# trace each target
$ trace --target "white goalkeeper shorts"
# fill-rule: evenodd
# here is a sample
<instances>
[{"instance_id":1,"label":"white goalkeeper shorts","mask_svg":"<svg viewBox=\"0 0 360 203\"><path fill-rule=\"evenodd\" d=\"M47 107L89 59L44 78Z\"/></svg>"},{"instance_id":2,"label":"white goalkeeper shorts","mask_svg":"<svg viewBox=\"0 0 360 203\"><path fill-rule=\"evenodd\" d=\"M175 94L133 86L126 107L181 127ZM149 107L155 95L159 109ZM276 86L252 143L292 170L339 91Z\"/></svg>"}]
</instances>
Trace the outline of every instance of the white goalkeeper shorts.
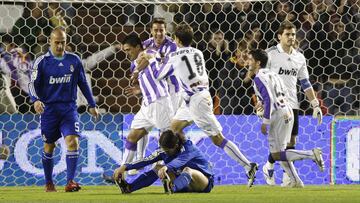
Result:
<instances>
[{"instance_id":1,"label":"white goalkeeper shorts","mask_svg":"<svg viewBox=\"0 0 360 203\"><path fill-rule=\"evenodd\" d=\"M272 113L270 123L271 121L270 126L268 138L270 151L272 153L283 151L285 150L287 145L290 141L292 128L293 126L294 118L292 109L290 107L286 106L287 107L281 108Z\"/></svg>"},{"instance_id":2,"label":"white goalkeeper shorts","mask_svg":"<svg viewBox=\"0 0 360 203\"><path fill-rule=\"evenodd\" d=\"M163 132L170 129L170 126L171 120L174 115L174 114L171 102L169 97L163 97L159 99L152 103L147 106L142 105L139 111L135 116L134 119L131 124L131 129L139 129L143 128L149 132L154 126L156 128Z\"/></svg>"},{"instance_id":3,"label":"white goalkeeper shorts","mask_svg":"<svg viewBox=\"0 0 360 203\"><path fill-rule=\"evenodd\" d=\"M213 106L212 99L208 90L204 90L199 92L198 92L193 95L190 97L189 108L190 113L191 117L197 126L201 129L209 136L213 136L217 135L222 132L222 128L220 124L213 113Z\"/></svg>"}]
</instances>

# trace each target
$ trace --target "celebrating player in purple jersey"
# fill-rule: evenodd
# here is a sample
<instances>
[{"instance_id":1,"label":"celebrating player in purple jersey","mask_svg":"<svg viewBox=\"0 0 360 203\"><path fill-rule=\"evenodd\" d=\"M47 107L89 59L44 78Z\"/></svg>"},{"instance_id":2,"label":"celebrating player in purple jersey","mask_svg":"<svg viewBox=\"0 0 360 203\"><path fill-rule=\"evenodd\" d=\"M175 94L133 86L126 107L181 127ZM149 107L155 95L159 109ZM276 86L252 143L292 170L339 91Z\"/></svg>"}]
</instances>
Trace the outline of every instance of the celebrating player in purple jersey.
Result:
<instances>
[{"instance_id":1,"label":"celebrating player in purple jersey","mask_svg":"<svg viewBox=\"0 0 360 203\"><path fill-rule=\"evenodd\" d=\"M126 141L125 150L123 157L123 164L125 163L132 162L137 148L137 142L147 134L154 126L161 131L164 131L170 129L170 122L173 115L173 111L169 95L167 81L165 80L157 80L154 76L151 70L155 68L155 63L151 63L146 70L139 71L137 75L138 87L133 88L140 88L143 97L141 107L135 116L131 125L131 129ZM140 38L135 34L129 34L123 41L123 49L127 56L132 61L130 69L132 73L137 65L137 60L141 52L144 52ZM146 53L152 55L157 53L153 50L145 50Z\"/></svg>"},{"instance_id":2,"label":"celebrating player in purple jersey","mask_svg":"<svg viewBox=\"0 0 360 203\"><path fill-rule=\"evenodd\" d=\"M166 36L166 21L162 18L154 18L151 25L151 29L150 29L152 37L146 40L142 43L144 49L151 49L156 51L156 58L159 63L164 63L168 57L170 53L175 52L177 48L176 44L170 37ZM178 79L173 75L169 75L166 79L167 83L168 83L169 93L175 117L172 118L172 122L171 124L172 128L178 132L183 130L182 129L191 124L191 117L189 112L185 106L181 95L183 91L181 87ZM137 160L144 158L146 149L149 141L148 135L146 135L138 141L137 148ZM127 173L132 176L138 172L135 170L131 170ZM148 63L145 64L148 65Z\"/></svg>"}]
</instances>

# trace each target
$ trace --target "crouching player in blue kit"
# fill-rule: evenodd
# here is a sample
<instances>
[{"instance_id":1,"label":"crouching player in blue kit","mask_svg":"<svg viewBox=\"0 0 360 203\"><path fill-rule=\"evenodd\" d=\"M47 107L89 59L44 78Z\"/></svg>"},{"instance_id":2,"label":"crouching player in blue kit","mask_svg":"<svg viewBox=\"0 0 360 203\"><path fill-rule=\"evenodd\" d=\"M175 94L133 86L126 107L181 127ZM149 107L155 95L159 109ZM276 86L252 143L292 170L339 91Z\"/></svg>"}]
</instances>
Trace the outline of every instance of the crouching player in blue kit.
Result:
<instances>
[{"instance_id":1,"label":"crouching player in blue kit","mask_svg":"<svg viewBox=\"0 0 360 203\"><path fill-rule=\"evenodd\" d=\"M62 28L57 28L52 31L50 38L50 50L45 54L37 58L34 63L31 76L31 81L29 84L30 95L36 112L41 115L40 121L41 125L41 132L44 143L44 151L42 157L42 162L44 170L46 184L45 189L46 192L57 192L52 179L53 167L53 153L56 141L64 135L67 148L66 156L67 174L67 184L65 187L65 192L73 192L82 189L74 180L78 157L79 157L79 143L78 138L80 135L80 129L76 103L77 95L77 85L85 96L89 105L89 111L94 117L98 117L98 111L95 106L95 102L85 77L84 70L80 59L76 54L65 52L66 42L66 34Z\"/></svg>"},{"instance_id":2,"label":"crouching player in blue kit","mask_svg":"<svg viewBox=\"0 0 360 203\"><path fill-rule=\"evenodd\" d=\"M125 163L114 171L114 178L122 193L130 193L140 189L152 185L159 177L163 182L166 193L185 192L202 192L206 193L210 192L214 185L214 176L210 164L196 146L189 140L185 140L185 138L169 130L162 133L159 140L160 149L155 151L153 154L146 158L132 163ZM127 183L124 177L124 172L133 169L139 169L161 160L164 160L165 165L156 165L153 169L142 174L131 183Z\"/></svg>"}]
</instances>

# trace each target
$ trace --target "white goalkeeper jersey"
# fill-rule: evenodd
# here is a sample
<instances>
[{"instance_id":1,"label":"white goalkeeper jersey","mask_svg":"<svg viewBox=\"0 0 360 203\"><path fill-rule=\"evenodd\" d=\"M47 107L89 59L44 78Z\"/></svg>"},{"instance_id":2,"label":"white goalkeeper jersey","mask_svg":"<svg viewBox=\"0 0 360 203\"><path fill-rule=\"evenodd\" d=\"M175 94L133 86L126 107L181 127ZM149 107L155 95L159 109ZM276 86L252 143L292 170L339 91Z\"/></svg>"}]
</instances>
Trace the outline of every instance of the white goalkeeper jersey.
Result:
<instances>
[{"instance_id":1,"label":"white goalkeeper jersey","mask_svg":"<svg viewBox=\"0 0 360 203\"><path fill-rule=\"evenodd\" d=\"M201 91L208 88L209 84L208 75L206 71L204 58L203 53L199 50L195 48L191 47L182 47L173 52L168 56L167 61L156 70L154 72L155 77L159 80L169 75L174 74L180 81L182 87L187 95L187 96L191 96L197 92ZM150 63L156 61L153 57Z\"/></svg>"},{"instance_id":2,"label":"white goalkeeper jersey","mask_svg":"<svg viewBox=\"0 0 360 203\"><path fill-rule=\"evenodd\" d=\"M269 60L267 66L270 70L278 74L281 78L289 94L288 100L291 108L298 109L299 107L297 96L297 80L309 79L309 74L307 68L306 60L303 54L298 51L294 49L291 54L286 53L282 48L280 44L273 46L266 50L269 56Z\"/></svg>"}]
</instances>

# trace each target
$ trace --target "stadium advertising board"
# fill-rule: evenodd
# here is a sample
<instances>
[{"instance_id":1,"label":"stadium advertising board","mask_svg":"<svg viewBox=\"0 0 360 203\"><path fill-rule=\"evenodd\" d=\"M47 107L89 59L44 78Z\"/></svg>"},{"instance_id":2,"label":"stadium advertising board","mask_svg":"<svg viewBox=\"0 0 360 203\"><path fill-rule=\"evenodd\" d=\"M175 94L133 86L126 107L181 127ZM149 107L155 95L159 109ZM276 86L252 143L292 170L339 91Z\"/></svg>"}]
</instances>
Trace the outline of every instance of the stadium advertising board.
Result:
<instances>
[{"instance_id":1,"label":"stadium advertising board","mask_svg":"<svg viewBox=\"0 0 360 203\"><path fill-rule=\"evenodd\" d=\"M331 183L344 184L359 183L359 141L360 123L359 119L333 119L333 117L324 117L323 125L317 126L316 120L306 116L300 118L298 145L297 149L311 149L319 146L323 151L326 168L325 172L320 172L315 163L309 160L295 162L301 178L305 184L327 184ZM120 164L123 150L123 141L129 132L129 128L133 115L107 114L103 115L100 121L94 123L89 115L83 114L81 118L82 137L80 143L81 152L76 178L82 185L94 185L105 184L101 177L103 173L110 175L115 168ZM2 143L10 146L11 154L7 161L0 161L0 185L44 185L44 180L41 160L42 142L38 122L38 117L33 115L8 115L2 114L0 118ZM217 116L223 127L224 135L238 145L240 149L251 161L259 163L261 166L266 162L268 153L268 144L265 136L260 133L260 119L255 116ZM187 129L187 135L209 159L216 175L216 184L246 184L246 179L244 169L226 155L223 151L212 144L210 139L194 125ZM60 139L54 154L54 175L56 184L65 184L66 179L65 148L64 140ZM158 131L153 130L150 134L150 141L146 154L150 154L157 146ZM280 184L282 171L277 163L275 176L278 184ZM260 169L255 184L265 184L264 180Z\"/></svg>"}]
</instances>

